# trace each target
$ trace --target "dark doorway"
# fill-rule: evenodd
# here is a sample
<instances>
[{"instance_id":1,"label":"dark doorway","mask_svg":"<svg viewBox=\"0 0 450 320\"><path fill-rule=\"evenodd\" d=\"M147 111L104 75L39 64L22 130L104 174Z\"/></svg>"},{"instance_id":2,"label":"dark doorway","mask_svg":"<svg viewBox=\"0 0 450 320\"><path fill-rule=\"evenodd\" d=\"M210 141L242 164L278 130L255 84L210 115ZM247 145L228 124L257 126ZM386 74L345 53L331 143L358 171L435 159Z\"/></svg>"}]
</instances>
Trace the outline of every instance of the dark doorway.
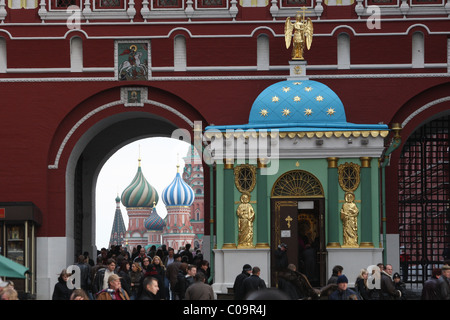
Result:
<instances>
[{"instance_id":1,"label":"dark doorway","mask_svg":"<svg viewBox=\"0 0 450 320\"><path fill-rule=\"evenodd\" d=\"M271 203L272 211L272 226L274 226L272 234L272 266L276 265L274 252L282 242L287 245L287 251L288 263L295 265L298 271L306 275L313 287L320 287L325 285L326 277L326 270L325 259L326 257L324 227L324 198L318 199L299 198L295 199L272 199ZM275 287L278 282L276 275L275 268L272 268L272 283Z\"/></svg>"}]
</instances>

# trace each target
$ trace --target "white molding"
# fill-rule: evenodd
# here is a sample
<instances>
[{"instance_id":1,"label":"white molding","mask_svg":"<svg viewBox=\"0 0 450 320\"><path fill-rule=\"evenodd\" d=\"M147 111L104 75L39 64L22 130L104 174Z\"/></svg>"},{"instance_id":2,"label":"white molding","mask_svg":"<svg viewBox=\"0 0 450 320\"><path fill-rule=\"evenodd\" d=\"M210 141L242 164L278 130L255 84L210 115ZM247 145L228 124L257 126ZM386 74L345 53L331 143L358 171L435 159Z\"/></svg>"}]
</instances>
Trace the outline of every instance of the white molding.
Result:
<instances>
[{"instance_id":1,"label":"white molding","mask_svg":"<svg viewBox=\"0 0 450 320\"><path fill-rule=\"evenodd\" d=\"M59 161L63 151L67 143L71 137L80 126L90 118L96 114L102 111L111 107L119 106L123 105L124 107L127 102L122 94L122 87L121 90L121 100L116 101L105 104L91 111L82 117L69 131L61 143L59 147L53 163L54 164L48 165L48 169L59 169ZM176 115L183 120L190 126L193 127L194 123L190 119L174 108L173 108L168 105L161 103L157 101L145 99L142 104L147 104L159 107L168 111Z\"/></svg>"},{"instance_id":2,"label":"white molding","mask_svg":"<svg viewBox=\"0 0 450 320\"><path fill-rule=\"evenodd\" d=\"M404 74L346 74L324 75L309 75L308 78L312 79L386 79L409 78L449 78L449 73L406 73ZM287 79L288 75L269 75L265 76L178 76L156 77L152 77L149 81L220 81L227 80L231 81L240 80L283 80ZM46 78L0 78L0 83L28 82L32 83L49 82L88 82L117 81L115 77L94 77L90 78L86 77L59 77L55 78L50 77Z\"/></svg>"},{"instance_id":3,"label":"white molding","mask_svg":"<svg viewBox=\"0 0 450 320\"><path fill-rule=\"evenodd\" d=\"M421 107L412 113L402 122L401 127L403 128L415 117L424 111L438 104L450 101L450 96L447 96L430 102Z\"/></svg>"}]
</instances>

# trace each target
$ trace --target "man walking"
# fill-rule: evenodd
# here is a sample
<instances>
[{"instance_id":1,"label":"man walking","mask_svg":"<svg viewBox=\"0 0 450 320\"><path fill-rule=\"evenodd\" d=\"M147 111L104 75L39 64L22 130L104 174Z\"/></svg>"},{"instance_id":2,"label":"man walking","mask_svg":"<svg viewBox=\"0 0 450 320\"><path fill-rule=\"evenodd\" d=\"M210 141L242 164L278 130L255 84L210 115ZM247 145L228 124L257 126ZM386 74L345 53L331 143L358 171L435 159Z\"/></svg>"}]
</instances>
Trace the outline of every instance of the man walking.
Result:
<instances>
[{"instance_id":1,"label":"man walking","mask_svg":"<svg viewBox=\"0 0 450 320\"><path fill-rule=\"evenodd\" d=\"M247 278L243 281L243 290L244 298L248 297L248 295L255 291L267 288L264 280L260 278L260 275L261 271L259 267L255 266L252 270L252 275Z\"/></svg>"}]
</instances>

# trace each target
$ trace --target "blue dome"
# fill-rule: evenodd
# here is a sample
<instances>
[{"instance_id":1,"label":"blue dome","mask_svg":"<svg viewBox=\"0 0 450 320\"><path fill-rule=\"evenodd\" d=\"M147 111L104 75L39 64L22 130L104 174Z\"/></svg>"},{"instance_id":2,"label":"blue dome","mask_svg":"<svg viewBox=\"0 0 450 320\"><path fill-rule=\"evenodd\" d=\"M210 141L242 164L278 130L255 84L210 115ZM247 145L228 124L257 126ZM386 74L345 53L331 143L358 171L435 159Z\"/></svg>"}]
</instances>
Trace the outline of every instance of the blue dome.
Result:
<instances>
[{"instance_id":1,"label":"blue dome","mask_svg":"<svg viewBox=\"0 0 450 320\"><path fill-rule=\"evenodd\" d=\"M178 171L173 181L163 190L162 195L162 200L166 206L189 206L194 202L195 196L193 189L183 180L179 172Z\"/></svg>"},{"instance_id":2,"label":"blue dome","mask_svg":"<svg viewBox=\"0 0 450 320\"><path fill-rule=\"evenodd\" d=\"M144 225L147 230L154 231L162 231L165 225L165 221L161 218L157 212L155 207L153 207L152 211L148 218L144 221Z\"/></svg>"},{"instance_id":3,"label":"blue dome","mask_svg":"<svg viewBox=\"0 0 450 320\"><path fill-rule=\"evenodd\" d=\"M289 80L275 83L261 92L254 102L251 109L249 117L249 125L267 125L271 127L289 124L296 125L311 124L326 125L332 123L346 123L346 118L344 106L337 94L324 84L311 80Z\"/></svg>"}]
</instances>

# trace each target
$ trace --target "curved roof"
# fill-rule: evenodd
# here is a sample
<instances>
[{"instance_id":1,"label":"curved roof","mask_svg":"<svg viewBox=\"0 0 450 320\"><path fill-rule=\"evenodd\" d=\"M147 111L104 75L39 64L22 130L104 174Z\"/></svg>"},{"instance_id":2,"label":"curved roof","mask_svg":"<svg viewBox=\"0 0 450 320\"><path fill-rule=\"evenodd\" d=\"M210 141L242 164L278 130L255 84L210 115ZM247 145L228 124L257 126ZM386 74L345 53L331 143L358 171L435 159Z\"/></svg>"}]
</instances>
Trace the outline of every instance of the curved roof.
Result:
<instances>
[{"instance_id":1,"label":"curved roof","mask_svg":"<svg viewBox=\"0 0 450 320\"><path fill-rule=\"evenodd\" d=\"M139 164L137 172L135 176L130 184L123 192L121 197L122 203L125 207L153 207L158 201L159 197L157 192L155 188L147 181L142 172L140 165Z\"/></svg>"},{"instance_id":2,"label":"curved roof","mask_svg":"<svg viewBox=\"0 0 450 320\"><path fill-rule=\"evenodd\" d=\"M182 178L178 171L173 181L163 190L162 195L162 200L166 206L190 206L195 199L195 195L193 190Z\"/></svg>"},{"instance_id":3,"label":"curved roof","mask_svg":"<svg viewBox=\"0 0 450 320\"><path fill-rule=\"evenodd\" d=\"M156 207L153 207L153 208L150 215L145 219L144 224L144 225L147 230L154 231L162 231L165 225L165 221L160 217L156 210Z\"/></svg>"},{"instance_id":4,"label":"curved roof","mask_svg":"<svg viewBox=\"0 0 450 320\"><path fill-rule=\"evenodd\" d=\"M272 126L270 127L290 123L314 123L320 125L326 124L331 122L346 123L345 109L340 99L334 91L324 84L316 81L308 80L297 81L295 80L276 82L261 92L255 100L252 106L249 117L249 124L266 124Z\"/></svg>"}]
</instances>

